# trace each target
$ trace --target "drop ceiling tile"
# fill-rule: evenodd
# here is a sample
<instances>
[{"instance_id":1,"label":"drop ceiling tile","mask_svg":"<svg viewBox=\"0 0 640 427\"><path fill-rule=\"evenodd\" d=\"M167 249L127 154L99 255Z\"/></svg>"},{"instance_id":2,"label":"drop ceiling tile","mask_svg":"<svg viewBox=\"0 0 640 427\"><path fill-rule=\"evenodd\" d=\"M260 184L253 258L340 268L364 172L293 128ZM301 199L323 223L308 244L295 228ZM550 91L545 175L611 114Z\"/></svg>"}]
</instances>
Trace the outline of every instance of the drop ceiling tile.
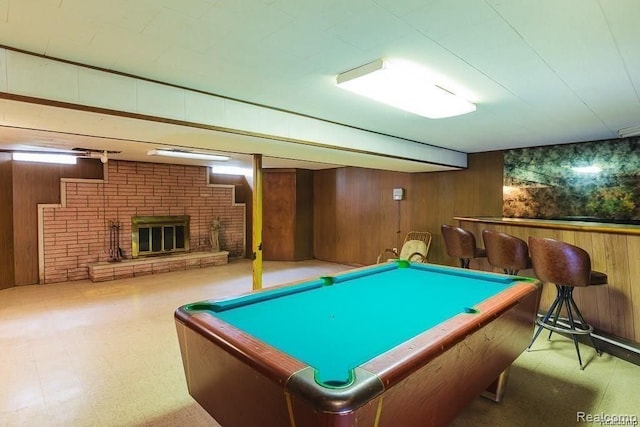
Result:
<instances>
[{"instance_id":1,"label":"drop ceiling tile","mask_svg":"<svg viewBox=\"0 0 640 427\"><path fill-rule=\"evenodd\" d=\"M633 1L623 1L619 2L601 2L600 4L616 48L629 79L634 88L634 92L640 101L640 56L638 46L638 16L640 16L640 3Z\"/></svg>"},{"instance_id":2,"label":"drop ceiling tile","mask_svg":"<svg viewBox=\"0 0 640 427\"><path fill-rule=\"evenodd\" d=\"M97 0L65 0L61 2L60 10L71 16L93 22L115 26L136 33L141 33L149 23L162 9L160 5L154 2L134 0L111 0L108 2Z\"/></svg>"},{"instance_id":3,"label":"drop ceiling tile","mask_svg":"<svg viewBox=\"0 0 640 427\"><path fill-rule=\"evenodd\" d=\"M181 0L177 2L173 0L129 0L133 3L141 3L153 7L161 6L172 11L177 14L188 16L194 18L198 18L208 11L220 5L221 1L217 0Z\"/></svg>"},{"instance_id":4,"label":"drop ceiling tile","mask_svg":"<svg viewBox=\"0 0 640 427\"><path fill-rule=\"evenodd\" d=\"M202 52L206 50L213 42L208 32L209 26L200 19L175 13L175 11L170 9L162 9L154 17L144 29L141 33L172 47L177 47L191 51Z\"/></svg>"},{"instance_id":5,"label":"drop ceiling tile","mask_svg":"<svg viewBox=\"0 0 640 427\"><path fill-rule=\"evenodd\" d=\"M48 43L48 32L43 30L35 31L21 19L15 19L9 14L8 22L0 21L0 38L2 45L15 48L20 49L39 54L44 54Z\"/></svg>"},{"instance_id":6,"label":"drop ceiling tile","mask_svg":"<svg viewBox=\"0 0 640 427\"><path fill-rule=\"evenodd\" d=\"M496 16L495 12L483 1L453 0L434 0L436 1L423 2L423 6L419 9L413 10L411 14L403 16L405 22L432 40L437 41L444 37L457 35L465 37L469 28L477 25L483 22L490 22L495 20ZM469 37L469 42L474 45L481 41Z\"/></svg>"},{"instance_id":7,"label":"drop ceiling tile","mask_svg":"<svg viewBox=\"0 0 640 427\"><path fill-rule=\"evenodd\" d=\"M168 80L158 75L163 72L154 68L154 63L162 53L169 49L166 45L153 38L143 35L137 35L131 31L109 25L103 27L97 32L90 45L91 54L96 56L93 60L93 65L99 65L105 68L161 80Z\"/></svg>"},{"instance_id":8,"label":"drop ceiling tile","mask_svg":"<svg viewBox=\"0 0 640 427\"><path fill-rule=\"evenodd\" d=\"M391 13L399 17L404 17L412 15L416 11L424 7L425 3L424 0L409 0L405 1L389 0L376 0L376 3Z\"/></svg>"},{"instance_id":9,"label":"drop ceiling tile","mask_svg":"<svg viewBox=\"0 0 640 427\"><path fill-rule=\"evenodd\" d=\"M596 3L569 2L559 5L554 14L546 14L539 10L528 11L507 6L501 12L510 25L514 26L525 41L558 76L573 90L578 90L598 84L603 86L624 84L626 79L624 68L600 7ZM545 26L534 24L538 19L544 19ZM601 59L596 62L592 61L595 56ZM550 32L555 37L549 37Z\"/></svg>"},{"instance_id":10,"label":"drop ceiling tile","mask_svg":"<svg viewBox=\"0 0 640 427\"><path fill-rule=\"evenodd\" d=\"M342 40L334 35L322 30L308 30L302 25L297 23L293 23L283 27L274 33L265 38L260 44L270 52L282 52L300 60L305 60L316 55L323 55L334 46L343 44Z\"/></svg>"},{"instance_id":11,"label":"drop ceiling tile","mask_svg":"<svg viewBox=\"0 0 640 427\"><path fill-rule=\"evenodd\" d=\"M9 10L9 0L0 0L0 22L8 22Z\"/></svg>"},{"instance_id":12,"label":"drop ceiling tile","mask_svg":"<svg viewBox=\"0 0 640 427\"><path fill-rule=\"evenodd\" d=\"M376 47L401 38L413 32L412 28L407 26L405 22L374 3L357 14L333 26L328 30L346 42L362 50L370 50Z\"/></svg>"},{"instance_id":13,"label":"drop ceiling tile","mask_svg":"<svg viewBox=\"0 0 640 427\"><path fill-rule=\"evenodd\" d=\"M276 8L260 2L226 2L210 8L201 16L202 24L216 30L217 34L221 34L225 37L221 41L225 44L233 46L237 43L258 42L292 22L291 16Z\"/></svg>"},{"instance_id":14,"label":"drop ceiling tile","mask_svg":"<svg viewBox=\"0 0 640 427\"><path fill-rule=\"evenodd\" d=\"M359 15L372 6L371 0L352 0L348 1L336 0L319 1L311 0L280 0L273 3L273 7L281 11L291 17L299 24L314 30L326 30Z\"/></svg>"}]
</instances>

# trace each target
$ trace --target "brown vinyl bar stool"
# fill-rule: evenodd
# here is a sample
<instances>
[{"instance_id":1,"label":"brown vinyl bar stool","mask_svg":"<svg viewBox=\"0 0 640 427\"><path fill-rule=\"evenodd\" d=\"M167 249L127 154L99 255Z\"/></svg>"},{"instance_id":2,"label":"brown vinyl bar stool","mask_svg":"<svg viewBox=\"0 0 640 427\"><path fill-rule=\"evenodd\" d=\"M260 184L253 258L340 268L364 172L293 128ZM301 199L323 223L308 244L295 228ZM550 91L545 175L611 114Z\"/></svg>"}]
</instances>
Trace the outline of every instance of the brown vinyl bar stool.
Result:
<instances>
[{"instance_id":1,"label":"brown vinyl bar stool","mask_svg":"<svg viewBox=\"0 0 640 427\"><path fill-rule=\"evenodd\" d=\"M597 354L602 355L591 335L593 327L586 322L574 300L572 294L575 287L583 287L606 284L608 279L605 273L591 270L591 262L589 254L584 250L576 246L549 238L543 238L529 237L529 245L533 267L535 274L541 281L554 283L557 289L557 296L548 311L543 317L536 320L538 327L528 349L533 345L543 328L549 329L549 340L553 332L570 334L575 346L581 370L584 369L577 340L577 335L588 335ZM564 307L568 318L560 318L560 313ZM559 318L563 323L558 324Z\"/></svg>"},{"instance_id":2,"label":"brown vinyl bar stool","mask_svg":"<svg viewBox=\"0 0 640 427\"><path fill-rule=\"evenodd\" d=\"M505 233L486 229L482 231L482 236L489 264L495 267L503 269L505 274L513 275L517 275L520 270L531 268L531 262L527 243L523 240Z\"/></svg>"},{"instance_id":3,"label":"brown vinyl bar stool","mask_svg":"<svg viewBox=\"0 0 640 427\"><path fill-rule=\"evenodd\" d=\"M462 228L443 224L441 227L441 231L445 244L447 253L449 256L459 258L460 262L462 268L469 268L469 264L471 259L487 257L485 249L477 248L475 236L470 232Z\"/></svg>"}]
</instances>

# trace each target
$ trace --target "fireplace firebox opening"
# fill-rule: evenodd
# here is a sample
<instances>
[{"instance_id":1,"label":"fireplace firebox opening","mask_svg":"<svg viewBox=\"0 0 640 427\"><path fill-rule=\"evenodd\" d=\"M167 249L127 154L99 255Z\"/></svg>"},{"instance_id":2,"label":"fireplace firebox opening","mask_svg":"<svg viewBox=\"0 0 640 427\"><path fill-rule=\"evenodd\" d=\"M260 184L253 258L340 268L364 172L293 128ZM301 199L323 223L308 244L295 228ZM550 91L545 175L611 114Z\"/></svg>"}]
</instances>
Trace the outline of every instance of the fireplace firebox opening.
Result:
<instances>
[{"instance_id":1,"label":"fireplace firebox opening","mask_svg":"<svg viewBox=\"0 0 640 427\"><path fill-rule=\"evenodd\" d=\"M189 216L134 216L132 219L132 257L134 258L183 252L189 252Z\"/></svg>"}]
</instances>

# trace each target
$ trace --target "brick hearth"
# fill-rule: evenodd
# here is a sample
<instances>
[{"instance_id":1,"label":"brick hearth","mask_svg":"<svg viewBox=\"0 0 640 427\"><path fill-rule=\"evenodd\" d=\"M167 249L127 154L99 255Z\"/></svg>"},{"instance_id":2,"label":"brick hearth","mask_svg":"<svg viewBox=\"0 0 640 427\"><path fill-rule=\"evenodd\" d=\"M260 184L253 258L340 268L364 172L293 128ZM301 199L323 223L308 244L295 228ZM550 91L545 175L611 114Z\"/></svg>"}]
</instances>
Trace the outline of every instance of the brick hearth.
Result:
<instances>
[{"instance_id":1,"label":"brick hearth","mask_svg":"<svg viewBox=\"0 0 640 427\"><path fill-rule=\"evenodd\" d=\"M130 259L117 262L105 262L105 261L89 264L88 269L89 279L94 282L100 282L168 272L207 267L219 265L223 265L228 263L228 251L222 251L220 252L203 252L153 257L138 259Z\"/></svg>"}]
</instances>

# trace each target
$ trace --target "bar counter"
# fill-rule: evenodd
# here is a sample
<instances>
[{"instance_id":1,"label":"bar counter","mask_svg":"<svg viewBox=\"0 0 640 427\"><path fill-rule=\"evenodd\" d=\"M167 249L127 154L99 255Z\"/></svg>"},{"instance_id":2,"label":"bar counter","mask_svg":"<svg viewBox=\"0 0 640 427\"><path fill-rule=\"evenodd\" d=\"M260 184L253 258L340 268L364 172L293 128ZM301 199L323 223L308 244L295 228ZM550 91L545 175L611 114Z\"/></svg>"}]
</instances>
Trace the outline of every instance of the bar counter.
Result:
<instances>
[{"instance_id":1,"label":"bar counter","mask_svg":"<svg viewBox=\"0 0 640 427\"><path fill-rule=\"evenodd\" d=\"M469 218L461 217L455 217L456 220L463 221L498 224L552 229L563 230L569 230L606 233L632 234L640 235L640 225L609 223L590 221L559 220L545 219L510 218L488 217Z\"/></svg>"},{"instance_id":2,"label":"bar counter","mask_svg":"<svg viewBox=\"0 0 640 427\"><path fill-rule=\"evenodd\" d=\"M529 236L552 238L581 247L591 255L592 269L607 273L609 285L576 289L574 297L584 316L597 330L611 336L618 337L636 344L640 343L640 226L636 225L602 223L594 222L490 217L455 217L460 226L474 233L479 246L483 246L482 237L482 229L488 229L509 234L527 241ZM555 287L545 284L539 309L546 311L555 297ZM471 267L483 270L494 271L485 259L473 261ZM520 272L524 276L534 276L532 269Z\"/></svg>"}]
</instances>

